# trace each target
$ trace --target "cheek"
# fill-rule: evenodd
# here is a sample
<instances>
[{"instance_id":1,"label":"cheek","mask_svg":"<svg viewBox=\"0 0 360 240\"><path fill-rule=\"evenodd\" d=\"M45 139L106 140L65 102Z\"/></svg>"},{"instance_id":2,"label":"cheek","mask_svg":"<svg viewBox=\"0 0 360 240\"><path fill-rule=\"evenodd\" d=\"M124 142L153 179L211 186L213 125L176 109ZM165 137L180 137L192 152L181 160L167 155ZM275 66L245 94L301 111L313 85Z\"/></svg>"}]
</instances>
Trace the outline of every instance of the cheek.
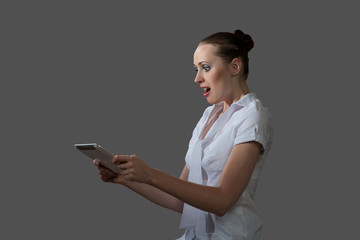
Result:
<instances>
[{"instance_id":1,"label":"cheek","mask_svg":"<svg viewBox=\"0 0 360 240\"><path fill-rule=\"evenodd\" d=\"M226 87L226 85L228 77L228 73L226 71L222 70L223 71L219 70L213 72L211 78L211 82L215 85L213 86Z\"/></svg>"}]
</instances>

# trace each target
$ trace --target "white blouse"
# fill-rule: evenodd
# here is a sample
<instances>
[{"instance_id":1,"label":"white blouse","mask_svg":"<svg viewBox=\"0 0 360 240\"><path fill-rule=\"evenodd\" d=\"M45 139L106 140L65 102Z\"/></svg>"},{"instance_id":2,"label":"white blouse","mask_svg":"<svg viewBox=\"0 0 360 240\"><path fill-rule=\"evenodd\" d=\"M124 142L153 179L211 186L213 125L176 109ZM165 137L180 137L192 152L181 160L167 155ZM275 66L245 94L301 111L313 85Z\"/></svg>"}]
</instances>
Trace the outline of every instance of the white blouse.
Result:
<instances>
[{"instance_id":1,"label":"white blouse","mask_svg":"<svg viewBox=\"0 0 360 240\"><path fill-rule=\"evenodd\" d=\"M220 217L212 213L204 212L185 203L181 221L180 228L188 228L182 239L192 239L196 236L199 239L259 239L262 226L262 222L257 212L254 201L256 189L262 167L271 147L273 132L271 114L262 104L257 98L255 93L249 93L233 104L215 122L202 141L201 134L206 125L223 110L223 103L219 103L209 107L205 111L194 130L189 145L188 151L185 158L187 166L189 169L189 181L200 184L210 186L216 186L226 163L234 145L246 142L253 141L259 142L262 146L264 151L259 157L249 183L237 202L224 216Z\"/></svg>"}]
</instances>

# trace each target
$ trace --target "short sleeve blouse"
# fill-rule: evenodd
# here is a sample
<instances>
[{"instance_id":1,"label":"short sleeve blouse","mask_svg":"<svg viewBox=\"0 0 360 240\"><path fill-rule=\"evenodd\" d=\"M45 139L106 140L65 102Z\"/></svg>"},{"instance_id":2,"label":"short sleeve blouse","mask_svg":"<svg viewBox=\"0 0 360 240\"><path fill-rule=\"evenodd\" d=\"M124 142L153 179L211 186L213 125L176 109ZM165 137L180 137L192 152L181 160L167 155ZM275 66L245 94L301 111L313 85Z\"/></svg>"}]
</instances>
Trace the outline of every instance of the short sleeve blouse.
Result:
<instances>
[{"instance_id":1,"label":"short sleeve blouse","mask_svg":"<svg viewBox=\"0 0 360 240\"><path fill-rule=\"evenodd\" d=\"M271 114L267 108L262 105L261 101L257 98L255 93L249 93L236 102L231 105L214 123L203 140L201 138L201 133L204 128L218 113L222 111L223 103L216 104L207 108L194 130L185 159L189 172L189 181L209 186L216 186L226 163L234 145L252 141L258 142L262 145L263 151L258 160L249 183L238 201L224 216L220 217L214 214L202 211L184 203L184 210L180 228L188 228L187 232L188 238L195 235L203 239L241 239L258 239L262 226L262 222L257 212L254 201L256 189L262 167L271 147L273 135L272 119Z\"/></svg>"}]
</instances>

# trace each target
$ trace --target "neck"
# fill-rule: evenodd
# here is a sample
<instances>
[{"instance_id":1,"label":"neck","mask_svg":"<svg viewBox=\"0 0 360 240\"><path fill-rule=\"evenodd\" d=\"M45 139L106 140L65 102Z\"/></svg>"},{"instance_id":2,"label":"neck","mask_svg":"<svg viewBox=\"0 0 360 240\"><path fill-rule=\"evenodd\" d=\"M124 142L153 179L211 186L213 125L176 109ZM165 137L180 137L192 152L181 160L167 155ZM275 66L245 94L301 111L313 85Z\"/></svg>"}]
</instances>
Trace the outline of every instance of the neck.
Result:
<instances>
[{"instance_id":1,"label":"neck","mask_svg":"<svg viewBox=\"0 0 360 240\"><path fill-rule=\"evenodd\" d=\"M245 80L241 80L243 81L238 81L238 83L236 87L234 85L234 91L233 93L228 99L224 100L223 112L220 115L226 111L233 103L238 101L239 100L247 94L250 93L249 87L248 86Z\"/></svg>"}]
</instances>

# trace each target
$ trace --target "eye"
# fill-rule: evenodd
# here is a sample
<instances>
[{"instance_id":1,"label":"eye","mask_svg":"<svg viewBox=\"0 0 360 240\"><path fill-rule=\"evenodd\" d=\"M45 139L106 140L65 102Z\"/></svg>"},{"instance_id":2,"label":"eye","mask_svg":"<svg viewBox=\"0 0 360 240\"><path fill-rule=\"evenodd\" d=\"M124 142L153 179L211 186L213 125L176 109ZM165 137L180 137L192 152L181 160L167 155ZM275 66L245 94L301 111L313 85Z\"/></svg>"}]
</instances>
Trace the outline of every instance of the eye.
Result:
<instances>
[{"instance_id":1,"label":"eye","mask_svg":"<svg viewBox=\"0 0 360 240\"><path fill-rule=\"evenodd\" d=\"M195 72L198 72L198 68L196 67L194 67Z\"/></svg>"},{"instance_id":2,"label":"eye","mask_svg":"<svg viewBox=\"0 0 360 240\"><path fill-rule=\"evenodd\" d=\"M204 72L208 72L211 68L210 65L204 64L206 65L202 65L202 68L206 71Z\"/></svg>"}]
</instances>

